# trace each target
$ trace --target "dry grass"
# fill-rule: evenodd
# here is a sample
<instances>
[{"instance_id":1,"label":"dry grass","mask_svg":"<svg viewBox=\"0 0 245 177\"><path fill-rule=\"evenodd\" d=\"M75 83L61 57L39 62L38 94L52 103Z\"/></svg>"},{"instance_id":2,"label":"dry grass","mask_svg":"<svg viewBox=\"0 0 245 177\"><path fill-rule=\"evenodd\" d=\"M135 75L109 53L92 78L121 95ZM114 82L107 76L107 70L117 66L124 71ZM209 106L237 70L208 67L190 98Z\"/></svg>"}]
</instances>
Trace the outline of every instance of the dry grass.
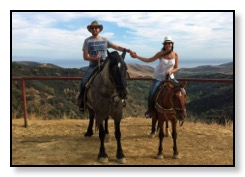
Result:
<instances>
[{"instance_id":1,"label":"dry grass","mask_svg":"<svg viewBox=\"0 0 245 177\"><path fill-rule=\"evenodd\" d=\"M151 125L151 120L142 118L127 118L122 121L121 127L122 137L122 144L127 160L126 165L233 165L233 131L231 127L225 127L214 124L210 125L197 123L186 122L183 127L178 127L178 146L180 154L180 159L172 159L172 138L165 138L163 143L164 151L164 159L160 160L156 158L158 146L158 137L152 138L149 136ZM83 133L86 131L88 120L72 120L68 119L62 120L30 120L28 129L23 127L23 119L12 119L12 165L104 165L96 161L99 149L99 138L97 133L90 138L83 137ZM109 161L106 165L118 165L115 158L116 150L116 141L114 137L113 122L114 121L110 120L110 141L105 144L107 153L109 157Z\"/></svg>"}]
</instances>

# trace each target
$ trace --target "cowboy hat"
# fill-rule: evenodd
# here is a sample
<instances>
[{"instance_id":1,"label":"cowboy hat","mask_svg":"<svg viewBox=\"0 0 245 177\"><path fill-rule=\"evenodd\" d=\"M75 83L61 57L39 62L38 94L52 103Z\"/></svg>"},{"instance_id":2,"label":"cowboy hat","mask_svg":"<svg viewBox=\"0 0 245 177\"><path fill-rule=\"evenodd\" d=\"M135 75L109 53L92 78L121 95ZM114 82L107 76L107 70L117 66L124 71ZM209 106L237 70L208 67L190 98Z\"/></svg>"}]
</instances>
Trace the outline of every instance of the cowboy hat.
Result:
<instances>
[{"instance_id":1,"label":"cowboy hat","mask_svg":"<svg viewBox=\"0 0 245 177\"><path fill-rule=\"evenodd\" d=\"M93 21L90 25L87 26L88 31L91 32L90 29L92 27L99 27L100 29L100 33L103 29L103 25L100 25L97 21Z\"/></svg>"},{"instance_id":2,"label":"cowboy hat","mask_svg":"<svg viewBox=\"0 0 245 177\"><path fill-rule=\"evenodd\" d=\"M171 38L170 36L166 36L164 39L163 43L162 44L170 43L174 43L174 42Z\"/></svg>"}]
</instances>

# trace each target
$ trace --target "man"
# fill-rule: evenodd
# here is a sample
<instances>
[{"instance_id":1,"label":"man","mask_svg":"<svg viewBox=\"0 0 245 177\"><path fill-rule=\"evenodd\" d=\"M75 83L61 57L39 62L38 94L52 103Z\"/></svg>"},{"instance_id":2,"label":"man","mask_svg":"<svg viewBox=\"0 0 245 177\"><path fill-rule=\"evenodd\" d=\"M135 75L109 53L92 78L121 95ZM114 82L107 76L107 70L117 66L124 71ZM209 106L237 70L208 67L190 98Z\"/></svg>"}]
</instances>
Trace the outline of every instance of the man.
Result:
<instances>
[{"instance_id":1,"label":"man","mask_svg":"<svg viewBox=\"0 0 245 177\"><path fill-rule=\"evenodd\" d=\"M83 56L84 60L86 60L90 62L81 82L80 90L80 94L78 98L78 104L81 112L84 112L84 102L83 104L84 98L84 93L86 84L92 74L98 65L99 62L103 62L106 59L107 55L107 48L112 48L114 49L122 52L125 48L114 44L112 42L101 36L99 34L103 29L103 25L99 24L97 21L93 21L90 25L87 26L88 31L93 35L85 39L83 46ZM126 49L126 52L130 53L131 56L135 53L129 49Z\"/></svg>"}]
</instances>

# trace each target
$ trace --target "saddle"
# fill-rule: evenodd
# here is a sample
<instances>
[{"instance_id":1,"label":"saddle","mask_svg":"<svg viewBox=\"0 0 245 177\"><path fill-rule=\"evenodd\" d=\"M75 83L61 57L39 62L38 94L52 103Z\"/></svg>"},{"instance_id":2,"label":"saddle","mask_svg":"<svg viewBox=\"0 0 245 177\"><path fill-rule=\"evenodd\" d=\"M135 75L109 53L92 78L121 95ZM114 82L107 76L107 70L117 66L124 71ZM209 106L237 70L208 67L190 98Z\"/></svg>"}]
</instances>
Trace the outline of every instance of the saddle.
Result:
<instances>
[{"instance_id":1,"label":"saddle","mask_svg":"<svg viewBox=\"0 0 245 177\"><path fill-rule=\"evenodd\" d=\"M157 89L155 95L154 93L153 101L154 99L154 103L153 107L155 107L157 100L159 96L159 95L164 88L166 84L166 80L165 80L161 82Z\"/></svg>"},{"instance_id":2,"label":"saddle","mask_svg":"<svg viewBox=\"0 0 245 177\"><path fill-rule=\"evenodd\" d=\"M169 111L167 112L171 113L175 113L175 110L173 109L165 109L160 106L157 102L157 100L160 94L166 85L167 82L171 82L171 84L175 85L173 86L177 86L180 84L177 82L178 81L173 79L167 78L161 82L153 98L154 102L153 100L153 107L157 110L161 112Z\"/></svg>"}]
</instances>

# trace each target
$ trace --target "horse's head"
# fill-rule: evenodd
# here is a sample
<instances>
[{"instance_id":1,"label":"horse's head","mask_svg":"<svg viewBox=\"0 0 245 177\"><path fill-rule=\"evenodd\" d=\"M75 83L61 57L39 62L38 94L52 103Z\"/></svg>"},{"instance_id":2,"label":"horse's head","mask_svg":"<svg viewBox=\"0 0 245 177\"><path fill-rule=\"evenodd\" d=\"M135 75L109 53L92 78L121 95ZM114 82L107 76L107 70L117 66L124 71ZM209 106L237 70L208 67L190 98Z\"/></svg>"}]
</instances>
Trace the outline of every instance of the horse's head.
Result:
<instances>
[{"instance_id":1,"label":"horse's head","mask_svg":"<svg viewBox=\"0 0 245 177\"><path fill-rule=\"evenodd\" d=\"M118 55L120 54L116 51L111 52L107 51L108 57L110 61L109 69L114 83L115 83L116 87L116 92L117 90L118 95L121 99L125 99L127 95L127 87L126 89L127 83L127 77L126 79L127 73L127 66L125 62L124 61L125 56L126 52L125 49L122 54L123 55Z\"/></svg>"},{"instance_id":2,"label":"horse's head","mask_svg":"<svg viewBox=\"0 0 245 177\"><path fill-rule=\"evenodd\" d=\"M186 92L184 88L186 87L187 82L185 82L187 81L183 82L177 85L173 85L169 83L171 85L173 92L172 99L175 111L176 111L176 115L177 119L181 120L182 121L187 117L186 106L186 101L185 103L186 97L185 99L186 95Z\"/></svg>"}]
</instances>

